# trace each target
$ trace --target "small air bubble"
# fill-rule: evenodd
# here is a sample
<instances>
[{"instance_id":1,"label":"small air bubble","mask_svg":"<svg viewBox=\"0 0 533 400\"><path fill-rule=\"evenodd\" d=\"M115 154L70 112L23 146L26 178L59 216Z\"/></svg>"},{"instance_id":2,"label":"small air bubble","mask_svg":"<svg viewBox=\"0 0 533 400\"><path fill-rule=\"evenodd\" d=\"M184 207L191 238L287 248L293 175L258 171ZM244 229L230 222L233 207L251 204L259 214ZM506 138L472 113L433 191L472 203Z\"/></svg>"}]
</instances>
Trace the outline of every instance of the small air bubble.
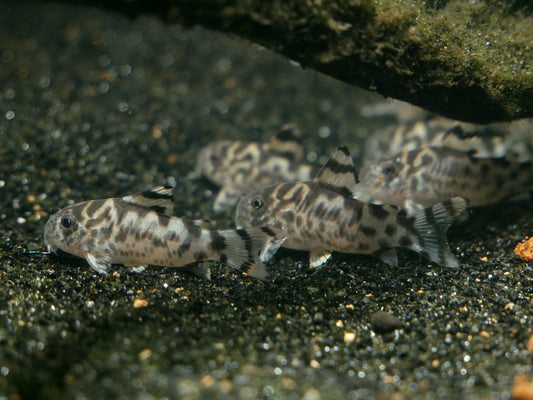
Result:
<instances>
[{"instance_id":1,"label":"small air bubble","mask_svg":"<svg viewBox=\"0 0 533 400\"><path fill-rule=\"evenodd\" d=\"M313 162L317 160L318 156L316 152L308 152L306 156L307 161L309 162Z\"/></svg>"},{"instance_id":2,"label":"small air bubble","mask_svg":"<svg viewBox=\"0 0 533 400\"><path fill-rule=\"evenodd\" d=\"M51 81L49 77L44 76L39 79L39 87L43 89L48 87L49 86Z\"/></svg>"},{"instance_id":3,"label":"small air bubble","mask_svg":"<svg viewBox=\"0 0 533 400\"><path fill-rule=\"evenodd\" d=\"M98 63L100 67L106 67L110 65L111 61L111 60L107 55L103 54L98 59Z\"/></svg>"},{"instance_id":4,"label":"small air bubble","mask_svg":"<svg viewBox=\"0 0 533 400\"><path fill-rule=\"evenodd\" d=\"M14 89L10 88L7 88L4 92L4 97L9 100L14 98L16 93Z\"/></svg>"},{"instance_id":5,"label":"small air bubble","mask_svg":"<svg viewBox=\"0 0 533 400\"><path fill-rule=\"evenodd\" d=\"M120 66L119 65L118 71L120 76L125 77L129 76L132 70L131 66L129 64L125 64Z\"/></svg>"},{"instance_id":6,"label":"small air bubble","mask_svg":"<svg viewBox=\"0 0 533 400\"><path fill-rule=\"evenodd\" d=\"M129 106L127 102L120 102L118 105L118 110L121 112L125 112L129 110Z\"/></svg>"},{"instance_id":7,"label":"small air bubble","mask_svg":"<svg viewBox=\"0 0 533 400\"><path fill-rule=\"evenodd\" d=\"M170 54L166 53L168 54L164 54L161 58L161 65L164 67L170 67L174 62L174 57Z\"/></svg>"},{"instance_id":8,"label":"small air bubble","mask_svg":"<svg viewBox=\"0 0 533 400\"><path fill-rule=\"evenodd\" d=\"M15 112L11 110L9 111L7 111L5 115L5 119L7 120L11 120L15 118Z\"/></svg>"},{"instance_id":9,"label":"small air bubble","mask_svg":"<svg viewBox=\"0 0 533 400\"><path fill-rule=\"evenodd\" d=\"M318 129L318 133L321 138L326 138L330 136L331 132L330 128L327 126L323 126Z\"/></svg>"},{"instance_id":10,"label":"small air bubble","mask_svg":"<svg viewBox=\"0 0 533 400\"><path fill-rule=\"evenodd\" d=\"M110 87L110 85L106 82L101 82L98 86L98 91L99 93L104 94L108 92Z\"/></svg>"},{"instance_id":11,"label":"small air bubble","mask_svg":"<svg viewBox=\"0 0 533 400\"><path fill-rule=\"evenodd\" d=\"M220 100L215 103L215 109L221 114L226 114L229 110L230 109L229 105L225 102L221 100Z\"/></svg>"}]
</instances>

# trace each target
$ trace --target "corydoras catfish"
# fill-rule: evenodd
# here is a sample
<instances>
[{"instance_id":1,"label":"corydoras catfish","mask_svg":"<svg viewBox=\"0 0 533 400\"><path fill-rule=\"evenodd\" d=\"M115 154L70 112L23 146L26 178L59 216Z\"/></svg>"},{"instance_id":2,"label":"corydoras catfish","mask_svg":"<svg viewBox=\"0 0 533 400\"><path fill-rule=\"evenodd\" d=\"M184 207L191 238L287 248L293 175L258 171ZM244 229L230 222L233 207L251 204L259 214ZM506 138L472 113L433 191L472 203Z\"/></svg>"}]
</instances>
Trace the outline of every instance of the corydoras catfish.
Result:
<instances>
[{"instance_id":1,"label":"corydoras catfish","mask_svg":"<svg viewBox=\"0 0 533 400\"><path fill-rule=\"evenodd\" d=\"M299 140L299 131L292 125L288 124L282 127L281 131L266 143L224 140L211 142L199 152L193 177L204 176L221 188L215 199L213 206L215 211L222 211L235 206L242 195L254 189L291 180L308 180L311 176L311 167L302 163L304 150Z\"/></svg>"},{"instance_id":2,"label":"corydoras catfish","mask_svg":"<svg viewBox=\"0 0 533 400\"><path fill-rule=\"evenodd\" d=\"M481 206L509 199L518 198L533 189L533 164L531 160L520 162L515 161L513 157L478 158L473 153L444 147L433 146L420 148L380 158L372 164L365 165L359 173L360 182L357 186L355 196L360 200L392 204L400 207L411 213L447 199L458 196L469 198L470 206Z\"/></svg>"},{"instance_id":3,"label":"corydoras catfish","mask_svg":"<svg viewBox=\"0 0 533 400\"><path fill-rule=\"evenodd\" d=\"M254 227L269 227L278 237L286 239L282 245L287 248L310 251L310 266L319 266L326 262L333 251L348 253L374 254L392 266L397 263L395 247L404 247L426 255L434 262L445 266L458 267L458 261L449 249L446 238L446 232L451 223L464 211L468 203L465 198L457 197L436 204L413 215L404 215L398 212L398 207L367 203L353 198L356 185L356 176L351 157L346 147L340 147L333 156L323 166L312 182L290 182L272 186L254 191L242 198L237 208L236 219L237 226L249 228ZM262 254L272 254L268 250Z\"/></svg>"},{"instance_id":4,"label":"corydoras catfish","mask_svg":"<svg viewBox=\"0 0 533 400\"><path fill-rule=\"evenodd\" d=\"M173 202L173 188L158 186L129 196L88 201L65 207L50 217L45 226L44 241L49 250L59 249L86 259L90 266L100 273L106 273L112 264L123 264L140 273L147 265L178 267L194 264L197 266L196 273L209 277L209 269L198 263L208 260L215 260L228 265L256 278L263 279L267 277L265 266L259 259L259 253L271 231L254 228L250 229L208 230L191 220L172 216Z\"/></svg>"}]
</instances>

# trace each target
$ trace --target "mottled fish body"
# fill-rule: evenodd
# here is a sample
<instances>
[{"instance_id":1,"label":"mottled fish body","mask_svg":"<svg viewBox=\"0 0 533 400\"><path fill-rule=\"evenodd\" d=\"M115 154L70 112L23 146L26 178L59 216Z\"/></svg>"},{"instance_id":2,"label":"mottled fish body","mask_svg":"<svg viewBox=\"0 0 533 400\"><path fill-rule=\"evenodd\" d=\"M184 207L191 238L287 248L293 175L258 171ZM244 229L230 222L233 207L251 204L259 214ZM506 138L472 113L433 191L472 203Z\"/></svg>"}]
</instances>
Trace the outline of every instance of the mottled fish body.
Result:
<instances>
[{"instance_id":1,"label":"mottled fish body","mask_svg":"<svg viewBox=\"0 0 533 400\"><path fill-rule=\"evenodd\" d=\"M454 198L437 204L413 215L401 215L395 206L371 204L353 198L353 193L356 187L356 177L349 151L342 146L322 168L312 182L293 182L272 186L254 191L242 198L237 208L236 220L237 226L248 227L268 226L279 236L286 237L282 247L310 251L310 264L317 267L329 259L331 251L350 253L374 254L391 264L396 264L395 247L404 247L428 255L433 262L453 267L458 265L457 260L450 250L446 240L446 231L449 226L466 208L467 200L463 198Z\"/></svg>"},{"instance_id":2,"label":"mottled fish body","mask_svg":"<svg viewBox=\"0 0 533 400\"><path fill-rule=\"evenodd\" d=\"M511 156L518 161L525 161L532 158L530 142L532 129L530 120L522 120L511 123L502 123L486 125L476 125L448 119L441 117L434 116L430 118L407 121L376 132L366 139L363 165L371 164L383 157L417 149L421 147L444 147L465 152L477 158L497 158L507 156Z\"/></svg>"},{"instance_id":3,"label":"mottled fish body","mask_svg":"<svg viewBox=\"0 0 533 400\"><path fill-rule=\"evenodd\" d=\"M135 271L141 271L148 265L179 267L208 260L216 260L221 262L257 278L265 278L267 274L264 265L258 258L259 252L269 235L260 229L243 229L214 231L206 229L191 220L172 216L173 198L172 188L159 186L130 196L88 201L65 207L50 217L45 226L44 241L50 250L59 249L86 259L92 268L101 273L106 273L112 264L123 264ZM201 266L197 272L206 271Z\"/></svg>"},{"instance_id":4,"label":"mottled fish body","mask_svg":"<svg viewBox=\"0 0 533 400\"><path fill-rule=\"evenodd\" d=\"M469 198L470 206L479 206L497 202L530 191L533 187L533 165L531 161L515 162L509 157L487 158L479 158L467 152L443 147L422 147L415 150L407 151L390 156L385 156L362 168L359 175L360 183L355 191L355 196L361 200L393 204L405 209L410 213L430 206L440 201L458 196Z\"/></svg>"},{"instance_id":5,"label":"mottled fish body","mask_svg":"<svg viewBox=\"0 0 533 400\"><path fill-rule=\"evenodd\" d=\"M309 180L311 175L311 166L301 164L303 156L303 148L299 142L297 129L291 125L287 125L267 143L234 141L225 140L212 142L201 150L197 158L196 167L193 176L204 176L221 188L213 204L214 211L221 211L230 208L236 204L240 196L254 189L290 180Z\"/></svg>"}]
</instances>

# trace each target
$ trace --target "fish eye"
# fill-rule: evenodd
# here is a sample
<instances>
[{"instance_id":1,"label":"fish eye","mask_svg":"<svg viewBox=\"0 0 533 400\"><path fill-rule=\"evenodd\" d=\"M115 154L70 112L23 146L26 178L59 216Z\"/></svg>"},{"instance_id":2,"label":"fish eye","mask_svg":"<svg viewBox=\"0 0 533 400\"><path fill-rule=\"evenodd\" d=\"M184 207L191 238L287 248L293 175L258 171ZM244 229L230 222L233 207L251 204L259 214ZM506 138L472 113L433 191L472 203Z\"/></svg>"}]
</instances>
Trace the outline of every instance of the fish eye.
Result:
<instances>
[{"instance_id":1,"label":"fish eye","mask_svg":"<svg viewBox=\"0 0 533 400\"><path fill-rule=\"evenodd\" d=\"M74 219L72 216L68 215L67 216L63 216L60 221L60 223L62 227L67 229L73 226L74 224Z\"/></svg>"},{"instance_id":2,"label":"fish eye","mask_svg":"<svg viewBox=\"0 0 533 400\"><path fill-rule=\"evenodd\" d=\"M256 198L251 201L251 206L256 209L257 209L261 208L264 204L262 200L258 198Z\"/></svg>"},{"instance_id":3,"label":"fish eye","mask_svg":"<svg viewBox=\"0 0 533 400\"><path fill-rule=\"evenodd\" d=\"M382 169L383 174L388 175L392 175L395 173L395 169L394 165L390 164L386 164Z\"/></svg>"}]
</instances>

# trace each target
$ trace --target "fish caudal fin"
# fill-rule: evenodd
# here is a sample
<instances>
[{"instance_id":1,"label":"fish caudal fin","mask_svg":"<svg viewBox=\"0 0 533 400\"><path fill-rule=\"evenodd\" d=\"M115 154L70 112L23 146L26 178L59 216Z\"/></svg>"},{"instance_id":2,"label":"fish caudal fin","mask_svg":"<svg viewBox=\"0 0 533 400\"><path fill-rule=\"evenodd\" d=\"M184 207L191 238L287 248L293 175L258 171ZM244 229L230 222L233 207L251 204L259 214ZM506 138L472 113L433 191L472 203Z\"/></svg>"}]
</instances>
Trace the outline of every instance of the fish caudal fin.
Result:
<instances>
[{"instance_id":1,"label":"fish caudal fin","mask_svg":"<svg viewBox=\"0 0 533 400\"><path fill-rule=\"evenodd\" d=\"M460 197L456 197L451 199L440 202L413 215L415 219L414 223L413 242L414 242L413 249L419 252L426 253L432 261L444 266L453 267L458 267L459 264L457 258L452 254L446 239L446 233L449 227L466 208L468 205L468 199Z\"/></svg>"},{"instance_id":2,"label":"fish caudal fin","mask_svg":"<svg viewBox=\"0 0 533 400\"><path fill-rule=\"evenodd\" d=\"M226 230L218 232L225 238L226 247L220 251L220 261L253 277L260 279L267 279L269 275L264 264L261 260L259 256L266 242L271 237L265 231L259 228L248 228L244 229Z\"/></svg>"}]
</instances>

